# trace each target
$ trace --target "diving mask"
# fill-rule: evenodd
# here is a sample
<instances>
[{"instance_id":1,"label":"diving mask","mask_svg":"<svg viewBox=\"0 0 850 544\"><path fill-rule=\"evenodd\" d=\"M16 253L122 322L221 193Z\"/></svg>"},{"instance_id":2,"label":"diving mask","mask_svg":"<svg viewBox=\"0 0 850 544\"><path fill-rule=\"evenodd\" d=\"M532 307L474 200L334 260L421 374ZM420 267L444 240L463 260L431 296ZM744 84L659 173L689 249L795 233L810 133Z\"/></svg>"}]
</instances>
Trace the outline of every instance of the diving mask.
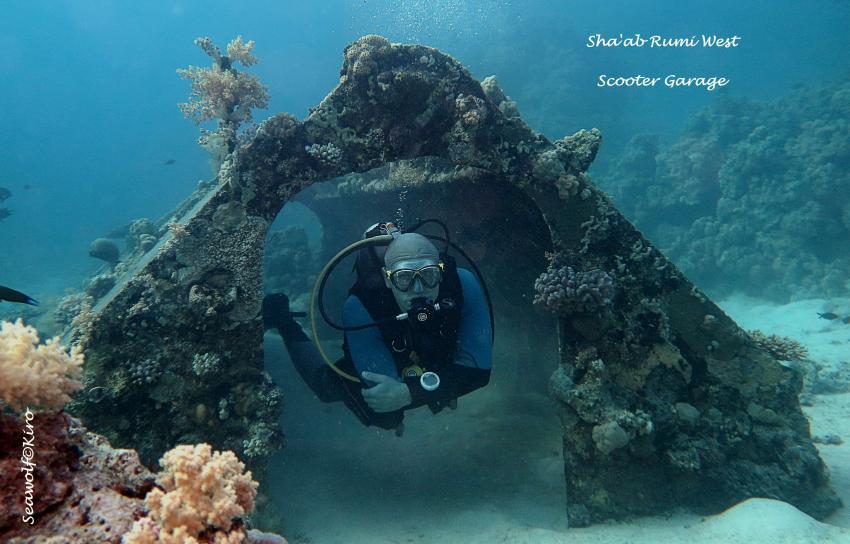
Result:
<instances>
[{"instance_id":1,"label":"diving mask","mask_svg":"<svg viewBox=\"0 0 850 544\"><path fill-rule=\"evenodd\" d=\"M430 265L417 269L411 269L403 268L391 271L386 271L387 276L394 286L402 292L408 291L418 276L424 286L430 290L438 286L442 279L442 274L444 267L443 261L435 265Z\"/></svg>"}]
</instances>

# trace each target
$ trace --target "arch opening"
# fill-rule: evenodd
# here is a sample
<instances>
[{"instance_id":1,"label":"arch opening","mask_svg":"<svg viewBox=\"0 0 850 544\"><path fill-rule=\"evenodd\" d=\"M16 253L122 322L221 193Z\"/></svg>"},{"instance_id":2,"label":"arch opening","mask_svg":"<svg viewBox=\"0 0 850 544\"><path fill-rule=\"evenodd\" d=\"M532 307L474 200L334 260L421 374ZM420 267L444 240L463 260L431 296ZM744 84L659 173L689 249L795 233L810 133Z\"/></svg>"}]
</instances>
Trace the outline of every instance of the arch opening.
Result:
<instances>
[{"instance_id":1,"label":"arch opening","mask_svg":"<svg viewBox=\"0 0 850 544\"><path fill-rule=\"evenodd\" d=\"M476 502L496 504L509 516L518 503L526 504L527 524L563 529L564 490L560 424L547 396L547 383L558 362L557 320L530 305L535 277L546 267L544 252L552 250L548 228L533 200L497 176L479 173L475 180L455 172L452 164L429 156L414 160L393 162L376 169L313 184L286 203L271 227L267 241L264 276L266 294L288 286L292 310L306 310L315 277L326 262L344 247L360 238L363 231L377 221L394 221L403 228L430 217L447 223L451 237L476 263L488 285L494 306L496 333L491 384L458 400L457 408L433 415L424 407L406 413L404 437L396 438L392 432L363 427L341 404L322 404L298 376L278 334L265 334L266 368L284 391L287 401L281 421L287 433L287 447L268 471L272 503L286 504L295 529L320 541L325 531L356 524L368 513L386 519L395 508L420 508L425 496L430 513L468 501L469 489L476 489ZM341 306L354 279L352 255L337 266L326 290L325 304L332 319L339 319ZM341 354L341 333L322 326L320 336L331 357ZM314 516L316 495L333 504L327 506L338 513L332 526ZM383 494L361 485L364 477L383 488ZM290 263L282 277L274 263ZM469 267L457 252L451 251L461 267ZM442 234L438 228L421 232ZM471 459L479 461L470 472ZM397 498L387 502L387 493Z\"/></svg>"}]
</instances>

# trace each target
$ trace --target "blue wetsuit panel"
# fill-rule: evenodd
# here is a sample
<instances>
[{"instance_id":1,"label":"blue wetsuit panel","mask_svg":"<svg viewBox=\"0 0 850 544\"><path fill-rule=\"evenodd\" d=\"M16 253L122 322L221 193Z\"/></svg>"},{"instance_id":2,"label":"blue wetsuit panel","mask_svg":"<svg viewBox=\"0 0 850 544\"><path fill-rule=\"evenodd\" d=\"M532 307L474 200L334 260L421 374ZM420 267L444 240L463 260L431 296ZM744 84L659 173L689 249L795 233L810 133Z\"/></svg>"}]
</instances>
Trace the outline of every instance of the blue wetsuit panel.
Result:
<instances>
[{"instance_id":1,"label":"blue wetsuit panel","mask_svg":"<svg viewBox=\"0 0 850 544\"><path fill-rule=\"evenodd\" d=\"M457 271L459 276L464 298L461 321L459 327L458 340L459 344L455 362L457 364L483 369L492 369L492 332L488 308L482 287L472 272L459 267Z\"/></svg>"},{"instance_id":2,"label":"blue wetsuit panel","mask_svg":"<svg viewBox=\"0 0 850 544\"><path fill-rule=\"evenodd\" d=\"M397 371L394 359L386 345L378 327L370 327L355 331L347 331L345 334L358 377L365 371L391 376L401 381ZM343 324L347 327L373 323L373 319L361 302L356 296L351 295L347 298L343 310Z\"/></svg>"}]
</instances>

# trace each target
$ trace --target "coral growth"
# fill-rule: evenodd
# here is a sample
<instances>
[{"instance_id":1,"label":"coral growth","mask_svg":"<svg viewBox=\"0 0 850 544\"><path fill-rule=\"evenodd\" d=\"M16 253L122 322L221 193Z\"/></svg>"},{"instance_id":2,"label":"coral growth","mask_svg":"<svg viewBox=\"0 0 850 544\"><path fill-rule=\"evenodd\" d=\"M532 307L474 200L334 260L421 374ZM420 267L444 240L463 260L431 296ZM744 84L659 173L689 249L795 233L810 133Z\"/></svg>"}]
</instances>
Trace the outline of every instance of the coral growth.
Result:
<instances>
[{"instance_id":1,"label":"coral growth","mask_svg":"<svg viewBox=\"0 0 850 544\"><path fill-rule=\"evenodd\" d=\"M850 189L850 139L846 114L850 101L850 80L830 86L802 88L771 104L738 99L724 98L695 116L679 141L664 149L653 136L637 135L611 172L600 183L613 194L619 208L690 277L705 288L726 289L731 286L755 296L764 296L781 301L810 296L845 296L850 288L846 271L850 266L850 205L845 197Z\"/></svg>"},{"instance_id":2,"label":"coral growth","mask_svg":"<svg viewBox=\"0 0 850 544\"><path fill-rule=\"evenodd\" d=\"M368 77L376 71L378 64L378 57L392 47L389 41L381 36L373 35L367 35L348 45L344 52L345 60L342 71L346 78L364 78Z\"/></svg>"},{"instance_id":3,"label":"coral growth","mask_svg":"<svg viewBox=\"0 0 850 544\"><path fill-rule=\"evenodd\" d=\"M80 381L83 358L82 352L77 348L72 348L70 355L63 348L58 337L52 339L43 344L39 340L38 332L33 327L25 325L19 320L13 323L4 321L0 327L0 399L15 410L21 411L28 407L56 410L62 409L70 400L70 396L82 387Z\"/></svg>"},{"instance_id":4,"label":"coral growth","mask_svg":"<svg viewBox=\"0 0 850 544\"><path fill-rule=\"evenodd\" d=\"M309 155L325 165L332 166L340 162L342 154L341 150L332 143L322 145L318 144L313 144L304 147L308 155Z\"/></svg>"},{"instance_id":5,"label":"coral growth","mask_svg":"<svg viewBox=\"0 0 850 544\"><path fill-rule=\"evenodd\" d=\"M231 451L214 452L208 444L178 446L165 453L160 462L163 468L156 481L163 489L153 489L144 499L149 511L147 516L136 521L132 529L125 537L125 544L188 544L206 542L226 544L243 542L247 535L240 519L253 510L258 485Z\"/></svg>"},{"instance_id":6,"label":"coral growth","mask_svg":"<svg viewBox=\"0 0 850 544\"><path fill-rule=\"evenodd\" d=\"M153 384L163 375L163 370L161 361L155 358L146 358L146 359L129 364L127 370L128 380L129 384L135 387L142 387L147 384Z\"/></svg>"},{"instance_id":7,"label":"coral growth","mask_svg":"<svg viewBox=\"0 0 850 544\"><path fill-rule=\"evenodd\" d=\"M266 89L255 75L239 72L232 66L234 62L239 62L246 67L253 65L258 61L251 53L254 41L243 43L240 35L227 46L228 56L222 56L219 50L208 37L198 38L194 41L215 61L210 69L191 66L186 69L177 69L178 74L192 81L191 97L188 102L179 105L182 112L197 123L214 119L239 123L251 119L251 108L265 108L269 97Z\"/></svg>"},{"instance_id":8,"label":"coral growth","mask_svg":"<svg viewBox=\"0 0 850 544\"><path fill-rule=\"evenodd\" d=\"M179 108L187 118L191 118L196 124L216 119L220 122L216 131L203 130L198 143L211 154L213 171L218 172L226 156L234 150L238 140L237 132L241 123L252 120L252 108L266 108L269 97L267 90L257 76L236 70L232 64L239 62L244 68L257 64L257 59L252 53L254 41L244 42L240 35L227 45L227 55L222 55L218 47L207 37L196 38L195 43L214 61L210 68L191 67L176 70L180 76L191 80L191 95L188 102L179 104Z\"/></svg>"},{"instance_id":9,"label":"coral growth","mask_svg":"<svg viewBox=\"0 0 850 544\"><path fill-rule=\"evenodd\" d=\"M558 268L550 265L545 272L538 277L534 285L536 293L533 303L541 305L558 314L567 314L575 312L591 312L600 311L610 306L614 295L614 287L612 277L602 270L578 271L569 266L565 266Z\"/></svg>"},{"instance_id":10,"label":"coral growth","mask_svg":"<svg viewBox=\"0 0 850 544\"><path fill-rule=\"evenodd\" d=\"M506 95L500 86L498 81L495 76L487 76L481 83L482 90L485 94L499 109L502 114L507 118L519 118L520 116L516 102Z\"/></svg>"},{"instance_id":11,"label":"coral growth","mask_svg":"<svg viewBox=\"0 0 850 544\"><path fill-rule=\"evenodd\" d=\"M787 337L782 337L775 335L766 335L760 330L749 331L749 335L758 347L770 353L776 359L780 361L792 361L804 359L808 356L808 350L797 341Z\"/></svg>"}]
</instances>

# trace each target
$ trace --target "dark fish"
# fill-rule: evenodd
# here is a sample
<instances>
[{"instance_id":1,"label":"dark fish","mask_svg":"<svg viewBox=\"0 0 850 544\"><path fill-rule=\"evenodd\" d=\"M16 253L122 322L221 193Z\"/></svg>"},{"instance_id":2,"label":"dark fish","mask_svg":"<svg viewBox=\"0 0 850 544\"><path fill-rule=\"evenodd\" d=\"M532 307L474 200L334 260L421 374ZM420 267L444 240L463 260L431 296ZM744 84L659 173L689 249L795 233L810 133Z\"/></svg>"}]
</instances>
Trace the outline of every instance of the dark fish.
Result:
<instances>
[{"instance_id":1,"label":"dark fish","mask_svg":"<svg viewBox=\"0 0 850 544\"><path fill-rule=\"evenodd\" d=\"M176 163L176 160L174 159L169 159L164 162L164 165L169 166L167 165L172 165Z\"/></svg>"},{"instance_id":2,"label":"dark fish","mask_svg":"<svg viewBox=\"0 0 850 544\"><path fill-rule=\"evenodd\" d=\"M833 320L838 318L839 316L836 314L831 312L827 312L825 313L818 313L819 318L829 320Z\"/></svg>"},{"instance_id":3,"label":"dark fish","mask_svg":"<svg viewBox=\"0 0 850 544\"><path fill-rule=\"evenodd\" d=\"M0 208L0 220L6 219L7 218L12 214L12 210L8 208Z\"/></svg>"},{"instance_id":4,"label":"dark fish","mask_svg":"<svg viewBox=\"0 0 850 544\"><path fill-rule=\"evenodd\" d=\"M25 294L10 288L0 286L0 300L33 305L38 305L38 302Z\"/></svg>"},{"instance_id":5,"label":"dark fish","mask_svg":"<svg viewBox=\"0 0 850 544\"><path fill-rule=\"evenodd\" d=\"M120 250L115 242L106 238L97 238L90 245L89 252L89 256L99 259L111 264L118 263L119 259Z\"/></svg>"},{"instance_id":6,"label":"dark fish","mask_svg":"<svg viewBox=\"0 0 850 544\"><path fill-rule=\"evenodd\" d=\"M12 196L12 194L10 190L4 187L0 187L0 202L4 201L10 197Z\"/></svg>"},{"instance_id":7,"label":"dark fish","mask_svg":"<svg viewBox=\"0 0 850 544\"><path fill-rule=\"evenodd\" d=\"M850 316L847 316L843 318L842 321L844 324L850 324Z\"/></svg>"},{"instance_id":8,"label":"dark fish","mask_svg":"<svg viewBox=\"0 0 850 544\"><path fill-rule=\"evenodd\" d=\"M25 191L29 191L31 189L31 185L29 184L25 184L23 187L23 188Z\"/></svg>"}]
</instances>

